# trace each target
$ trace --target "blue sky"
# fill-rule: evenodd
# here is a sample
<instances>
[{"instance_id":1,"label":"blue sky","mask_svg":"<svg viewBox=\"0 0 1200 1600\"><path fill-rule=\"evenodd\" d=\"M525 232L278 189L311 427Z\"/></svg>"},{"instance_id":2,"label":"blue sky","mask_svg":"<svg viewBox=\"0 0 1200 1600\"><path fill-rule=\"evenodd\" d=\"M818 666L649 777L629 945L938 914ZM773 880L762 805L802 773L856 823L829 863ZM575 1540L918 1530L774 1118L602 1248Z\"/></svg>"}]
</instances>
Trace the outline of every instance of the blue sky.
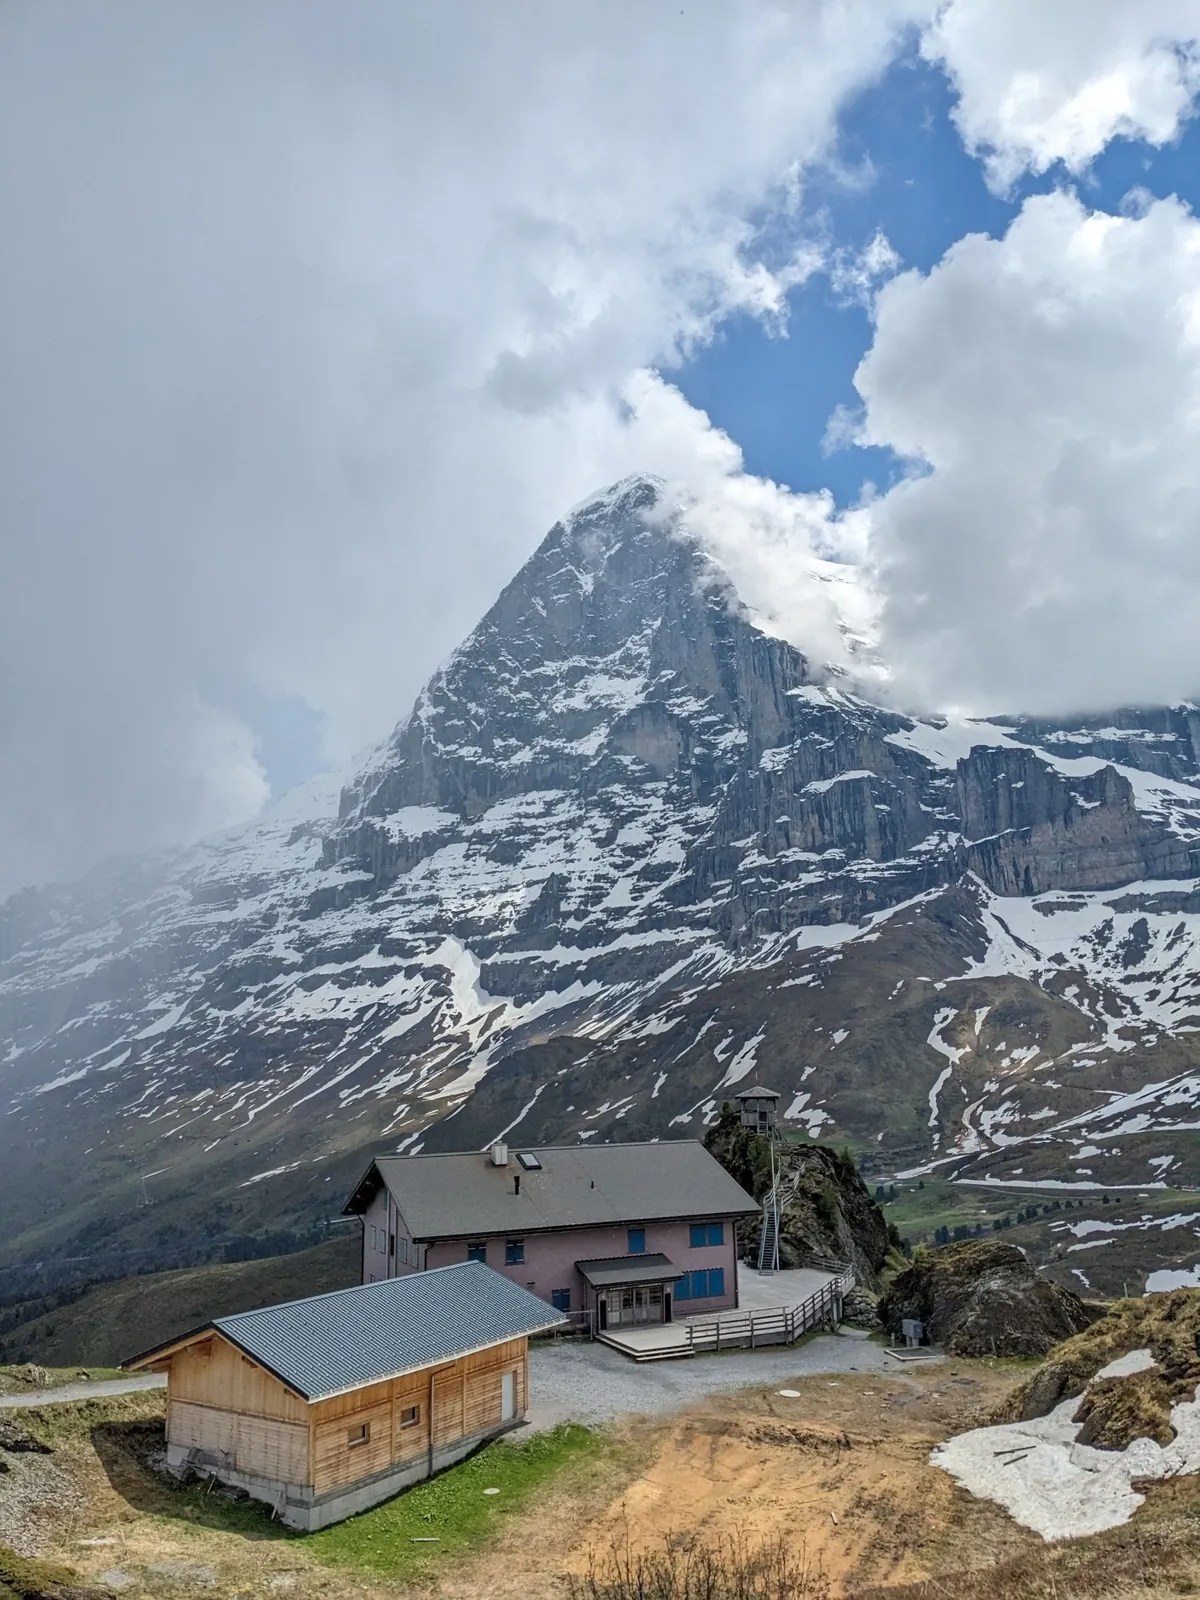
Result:
<instances>
[{"instance_id":1,"label":"blue sky","mask_svg":"<svg viewBox=\"0 0 1200 1600\"><path fill-rule=\"evenodd\" d=\"M955 242L971 232L1002 236L1027 195L1071 183L1090 206L1116 213L1128 192L1141 186L1158 198L1174 194L1200 209L1200 122L1190 120L1177 141L1162 148L1118 138L1106 146L1083 179L1074 179L1059 165L1042 177L1026 177L1004 198L989 191L981 162L968 152L951 117L955 98L943 70L920 59L914 48L894 63L883 79L848 106L840 119L836 160L809 178L805 191L806 227L817 217L835 246L860 251L881 229L905 267L928 272ZM897 476L897 463L889 452L875 448L821 449L827 423L836 406L857 407L853 373L872 340L869 310L840 300L823 273L790 292L787 337L772 336L759 320L743 315L727 321L714 341L671 375L685 395L742 446L747 470L805 492L828 487L842 506L856 502L868 482L883 490Z\"/></svg>"}]
</instances>

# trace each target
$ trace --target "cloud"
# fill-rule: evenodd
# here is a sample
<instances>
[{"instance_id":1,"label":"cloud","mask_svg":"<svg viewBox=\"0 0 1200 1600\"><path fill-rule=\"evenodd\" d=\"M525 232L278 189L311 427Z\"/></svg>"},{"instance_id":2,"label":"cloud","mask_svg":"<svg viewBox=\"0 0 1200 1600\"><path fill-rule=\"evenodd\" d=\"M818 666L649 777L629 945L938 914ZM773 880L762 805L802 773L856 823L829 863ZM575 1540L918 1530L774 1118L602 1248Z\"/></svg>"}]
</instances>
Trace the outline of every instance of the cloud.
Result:
<instances>
[{"instance_id":1,"label":"cloud","mask_svg":"<svg viewBox=\"0 0 1200 1600\"><path fill-rule=\"evenodd\" d=\"M1024 172L1042 174L1060 160L1071 173L1081 173L1111 140L1120 136L1162 146L1176 136L1183 121L1193 113L1200 84L1200 20L1193 0L949 0L922 37L921 54L945 67L960 94L955 118L967 147L984 158L991 186L1004 193Z\"/></svg>"},{"instance_id":2,"label":"cloud","mask_svg":"<svg viewBox=\"0 0 1200 1600\"><path fill-rule=\"evenodd\" d=\"M74 5L20 0L0 10L0 351L0 508L7 615L0 637L0 886L73 873L109 851L149 849L247 813L264 790L255 739L235 708L274 697L313 708L333 760L383 733L564 507L597 484L672 453L624 394L634 372L675 361L736 308L779 323L787 289L815 268L813 253L772 248L800 203L804 166L826 149L839 104L881 71L921 6L906 0L807 0L647 7L639 1L403 6L372 0ZM676 437L694 442L705 430L675 408Z\"/></svg>"},{"instance_id":3,"label":"cloud","mask_svg":"<svg viewBox=\"0 0 1200 1600\"><path fill-rule=\"evenodd\" d=\"M854 380L866 406L860 441L890 447L911 462L914 474L871 506L871 562L882 599L882 644L902 699L930 706L956 704L980 711L1061 711L1163 701L1200 694L1200 340L1200 222L1176 199L1160 200L1123 217L1089 210L1075 194L1061 192L1027 199L1003 239L974 235L957 242L930 274L902 273L878 293L874 341Z\"/></svg>"},{"instance_id":4,"label":"cloud","mask_svg":"<svg viewBox=\"0 0 1200 1600\"><path fill-rule=\"evenodd\" d=\"M640 444L649 451L666 483L661 502L664 515L676 517L704 548L757 625L767 632L787 639L808 656L814 670L874 671L862 648L874 630L873 596L859 578L866 551L869 517L865 510L840 511L829 492L796 493L770 480L745 472L741 448L655 373L636 373L625 392Z\"/></svg>"}]
</instances>

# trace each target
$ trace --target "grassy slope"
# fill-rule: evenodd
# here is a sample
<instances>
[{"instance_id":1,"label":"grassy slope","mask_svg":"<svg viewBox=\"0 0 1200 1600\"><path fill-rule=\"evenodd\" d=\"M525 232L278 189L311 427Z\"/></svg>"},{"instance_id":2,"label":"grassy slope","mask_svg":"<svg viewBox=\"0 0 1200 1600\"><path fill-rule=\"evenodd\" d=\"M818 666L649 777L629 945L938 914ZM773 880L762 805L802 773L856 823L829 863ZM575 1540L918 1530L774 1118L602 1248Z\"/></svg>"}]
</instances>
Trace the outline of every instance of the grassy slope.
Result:
<instances>
[{"instance_id":1,"label":"grassy slope","mask_svg":"<svg viewBox=\"0 0 1200 1600\"><path fill-rule=\"evenodd\" d=\"M347 1230L346 1234L305 1251L244 1262L206 1266L121 1279L95 1287L77 1301L14 1329L3 1342L3 1354L9 1362L32 1361L43 1366L87 1365L114 1366L131 1355L218 1316L341 1288L358 1281L359 1243L357 1231Z\"/></svg>"},{"instance_id":2,"label":"grassy slope","mask_svg":"<svg viewBox=\"0 0 1200 1600\"><path fill-rule=\"evenodd\" d=\"M572 1423L525 1439L496 1441L462 1463L367 1512L314 1535L296 1534L274 1519L269 1507L253 1500L228 1499L200 1480L178 1485L148 1468L148 1454L161 1440L163 1396L155 1391L30 1410L21 1421L55 1453L49 1459L72 1471L86 1489L88 1510L60 1524L59 1539L46 1548L47 1558L94 1568L82 1581L95 1583L98 1572L116 1564L142 1580L135 1593L163 1593L149 1576L147 1562L168 1560L213 1565L218 1592L265 1597L285 1586L305 1598L335 1594L373 1600L396 1585L440 1580L474 1557L485 1560L519 1513L534 1515L548 1493L560 1491L604 1504L636 1469L631 1449ZM119 1553L80 1544L80 1529L121 1543Z\"/></svg>"}]
</instances>

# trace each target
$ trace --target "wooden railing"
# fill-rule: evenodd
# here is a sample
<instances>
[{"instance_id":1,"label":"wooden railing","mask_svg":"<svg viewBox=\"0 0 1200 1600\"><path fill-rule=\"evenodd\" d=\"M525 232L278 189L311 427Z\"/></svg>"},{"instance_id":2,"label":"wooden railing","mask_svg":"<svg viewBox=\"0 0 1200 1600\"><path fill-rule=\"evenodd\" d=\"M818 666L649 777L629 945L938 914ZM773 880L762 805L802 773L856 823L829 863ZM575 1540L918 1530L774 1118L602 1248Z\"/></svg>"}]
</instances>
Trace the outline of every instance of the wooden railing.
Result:
<instances>
[{"instance_id":1,"label":"wooden railing","mask_svg":"<svg viewBox=\"0 0 1200 1600\"><path fill-rule=\"evenodd\" d=\"M854 1283L853 1273L848 1271L839 1275L799 1305L748 1311L733 1311L708 1319L692 1319L682 1325L682 1343L690 1354L734 1348L757 1348L769 1345L793 1343L804 1334L819 1326L836 1327L841 1317L842 1300Z\"/></svg>"}]
</instances>

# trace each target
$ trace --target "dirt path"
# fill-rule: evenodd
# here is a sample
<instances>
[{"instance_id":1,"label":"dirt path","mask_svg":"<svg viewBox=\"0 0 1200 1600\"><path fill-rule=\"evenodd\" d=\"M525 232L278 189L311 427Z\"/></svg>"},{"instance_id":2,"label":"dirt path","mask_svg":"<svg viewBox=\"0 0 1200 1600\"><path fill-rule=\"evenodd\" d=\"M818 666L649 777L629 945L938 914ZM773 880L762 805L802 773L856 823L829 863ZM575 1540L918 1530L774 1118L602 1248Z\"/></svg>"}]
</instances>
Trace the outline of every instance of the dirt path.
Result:
<instances>
[{"instance_id":1,"label":"dirt path","mask_svg":"<svg viewBox=\"0 0 1200 1600\"><path fill-rule=\"evenodd\" d=\"M142 1374L121 1379L64 1384L52 1388L12 1393L0 1393L0 1408L22 1408L65 1403L162 1388L166 1386L166 1376L161 1374Z\"/></svg>"}]
</instances>

